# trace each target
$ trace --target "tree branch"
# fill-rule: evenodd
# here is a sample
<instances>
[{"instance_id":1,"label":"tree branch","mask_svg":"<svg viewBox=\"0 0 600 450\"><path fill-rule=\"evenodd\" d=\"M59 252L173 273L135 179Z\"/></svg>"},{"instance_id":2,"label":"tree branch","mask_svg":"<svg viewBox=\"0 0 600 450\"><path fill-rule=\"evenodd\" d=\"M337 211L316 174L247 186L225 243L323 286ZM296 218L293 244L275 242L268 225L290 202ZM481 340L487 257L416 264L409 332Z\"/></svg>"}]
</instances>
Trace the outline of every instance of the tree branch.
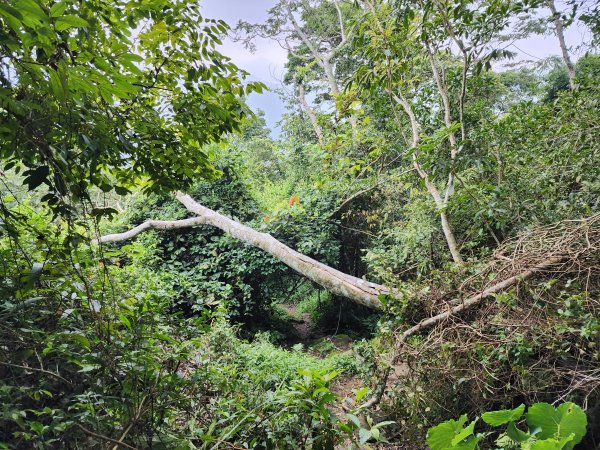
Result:
<instances>
[{"instance_id":1,"label":"tree branch","mask_svg":"<svg viewBox=\"0 0 600 450\"><path fill-rule=\"evenodd\" d=\"M187 219L166 221L162 220L149 220L141 224L126 232L106 235L94 240L95 243L119 242L131 239L141 233L153 229L162 230L166 230L186 228L202 225L206 223L202 217L196 217Z\"/></svg>"},{"instance_id":2,"label":"tree branch","mask_svg":"<svg viewBox=\"0 0 600 450\"><path fill-rule=\"evenodd\" d=\"M129 449L133 450L137 450L137 448L109 437L96 433L88 429L77 423L74 424L79 427L84 433L90 436L103 440L116 444L118 446L122 446Z\"/></svg>"}]
</instances>

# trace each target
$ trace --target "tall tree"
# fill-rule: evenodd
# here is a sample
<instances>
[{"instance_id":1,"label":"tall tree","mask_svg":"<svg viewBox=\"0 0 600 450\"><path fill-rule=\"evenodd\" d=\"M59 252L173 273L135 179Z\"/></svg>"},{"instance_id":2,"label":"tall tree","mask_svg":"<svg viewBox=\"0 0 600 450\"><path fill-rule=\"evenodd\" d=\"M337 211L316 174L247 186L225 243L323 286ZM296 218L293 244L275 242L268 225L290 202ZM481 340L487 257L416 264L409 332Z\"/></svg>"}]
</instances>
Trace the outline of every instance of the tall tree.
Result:
<instances>
[{"instance_id":1,"label":"tall tree","mask_svg":"<svg viewBox=\"0 0 600 450\"><path fill-rule=\"evenodd\" d=\"M566 66L569 79L569 83L572 90L575 88L575 66L570 56L568 47L566 43L565 34L566 23L562 13L558 11L554 0L546 0L546 3L551 13L551 19L554 24L554 31L558 40L563 60Z\"/></svg>"},{"instance_id":2,"label":"tall tree","mask_svg":"<svg viewBox=\"0 0 600 450\"><path fill-rule=\"evenodd\" d=\"M463 260L448 214L450 199L455 190L455 176L459 161L468 145L468 127L465 117L465 106L469 84L491 60L507 53L493 47L494 41L508 24L512 12L520 10L523 5L492 1L471 2L455 1L442 2L425 0L389 1L365 0L366 12L357 40L356 51L364 62L355 75L355 87L368 97L382 91L387 95L400 130L407 125L411 137L406 140L410 160L415 171L423 181L437 208L446 242L454 261L461 264Z\"/></svg>"},{"instance_id":3,"label":"tall tree","mask_svg":"<svg viewBox=\"0 0 600 450\"><path fill-rule=\"evenodd\" d=\"M284 81L293 87L295 99L306 114L320 143L324 144L324 131L318 120L320 111L318 105L326 102L335 106L342 93L343 83L343 62L344 52L352 36L351 23L350 19L355 15L354 9L349 5L339 0L281 0L269 10L266 22L261 24L251 24L241 20L236 29L243 34L241 38L251 49L254 45L252 41L256 36L276 40L288 53L287 72ZM341 115L347 117L354 131L358 120L353 113L344 109L346 105L340 104L338 110Z\"/></svg>"}]
</instances>

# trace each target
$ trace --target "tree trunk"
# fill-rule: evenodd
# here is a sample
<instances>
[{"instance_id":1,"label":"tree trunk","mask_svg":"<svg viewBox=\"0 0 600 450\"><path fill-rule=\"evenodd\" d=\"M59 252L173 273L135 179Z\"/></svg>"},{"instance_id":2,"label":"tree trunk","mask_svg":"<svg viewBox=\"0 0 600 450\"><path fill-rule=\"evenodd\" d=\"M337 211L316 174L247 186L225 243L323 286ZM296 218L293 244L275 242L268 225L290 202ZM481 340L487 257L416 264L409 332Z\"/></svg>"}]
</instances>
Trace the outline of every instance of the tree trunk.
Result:
<instances>
[{"instance_id":1,"label":"tree trunk","mask_svg":"<svg viewBox=\"0 0 600 450\"><path fill-rule=\"evenodd\" d=\"M152 229L169 229L182 228L203 225L210 225L220 229L234 238L265 251L297 272L321 286L333 294L344 297L369 308L377 310L381 310L380 294L393 294L389 288L344 273L317 261L292 249L266 233L262 233L235 221L201 205L188 195L177 191L174 195L177 200L198 217L173 221L150 220L126 232L104 236L98 239L97 243L118 242L130 239L142 232ZM401 294L394 292L396 296Z\"/></svg>"},{"instance_id":2,"label":"tree trunk","mask_svg":"<svg viewBox=\"0 0 600 450\"><path fill-rule=\"evenodd\" d=\"M459 247L456 240L448 219L447 215L445 211L441 211L440 214L442 229L449 249L451 253L453 259L455 263L460 264L464 264L464 261L460 253Z\"/></svg>"},{"instance_id":3,"label":"tree trunk","mask_svg":"<svg viewBox=\"0 0 600 450\"><path fill-rule=\"evenodd\" d=\"M559 43L563 59L567 68L570 86L571 90L575 88L575 67L570 57L564 34L564 23L559 12L557 11L554 0L547 0L547 4L552 13L555 30Z\"/></svg>"},{"instance_id":4,"label":"tree trunk","mask_svg":"<svg viewBox=\"0 0 600 450\"><path fill-rule=\"evenodd\" d=\"M305 87L303 82L297 82L297 99L300 104L308 116L316 136L317 136L319 144L323 147L325 142L322 129L318 122L318 119L315 110L308 103L306 99L305 92Z\"/></svg>"},{"instance_id":5,"label":"tree trunk","mask_svg":"<svg viewBox=\"0 0 600 450\"><path fill-rule=\"evenodd\" d=\"M394 94L390 92L391 98L396 102L401 105L409 119L411 127L412 139L411 148L413 151L412 156L413 166L418 174L423 180L428 191L431 195L439 211L443 233L454 262L460 265L464 263L460 251L445 210L448 204L448 196L450 191L451 185L447 185L445 199L441 196L433 181L429 177L429 176L421 166L418 161L416 150L418 148L420 140L419 133L419 125L411 105L408 102L402 93ZM452 178L449 178L449 182L452 183Z\"/></svg>"}]
</instances>

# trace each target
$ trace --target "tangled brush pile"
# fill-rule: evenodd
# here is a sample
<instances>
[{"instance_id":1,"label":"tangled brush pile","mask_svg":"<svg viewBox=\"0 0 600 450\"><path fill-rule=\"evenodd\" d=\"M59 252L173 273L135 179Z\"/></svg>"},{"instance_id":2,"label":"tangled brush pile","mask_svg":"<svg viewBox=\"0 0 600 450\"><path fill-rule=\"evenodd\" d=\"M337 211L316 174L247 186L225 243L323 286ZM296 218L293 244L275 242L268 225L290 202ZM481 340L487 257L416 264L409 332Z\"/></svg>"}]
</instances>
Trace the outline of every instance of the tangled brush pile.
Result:
<instances>
[{"instance_id":1,"label":"tangled brush pile","mask_svg":"<svg viewBox=\"0 0 600 450\"><path fill-rule=\"evenodd\" d=\"M441 288L431 289L417 298L422 308L415 325L409 328L404 324L390 336L395 349L384 373L388 385L382 408L408 429L425 429L442 417L457 416L463 413L477 414L482 411L524 402L569 400L578 403L588 410L591 428L600 429L600 359L600 214L585 219L565 221L531 230L507 242L495 251L490 261L452 290L452 280ZM599 439L591 432L589 439Z\"/></svg>"}]
</instances>

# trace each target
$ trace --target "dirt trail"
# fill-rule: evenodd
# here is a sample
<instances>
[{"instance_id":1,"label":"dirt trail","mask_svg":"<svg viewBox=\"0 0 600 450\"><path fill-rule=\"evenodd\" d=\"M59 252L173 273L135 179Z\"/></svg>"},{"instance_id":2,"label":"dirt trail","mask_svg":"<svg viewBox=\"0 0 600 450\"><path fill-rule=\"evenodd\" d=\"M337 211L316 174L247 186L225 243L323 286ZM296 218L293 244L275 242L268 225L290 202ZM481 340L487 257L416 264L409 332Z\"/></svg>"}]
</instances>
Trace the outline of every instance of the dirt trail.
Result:
<instances>
[{"instance_id":1,"label":"dirt trail","mask_svg":"<svg viewBox=\"0 0 600 450\"><path fill-rule=\"evenodd\" d=\"M292 319L292 325L296 332L301 343L308 344L311 340L315 338L314 331L314 326L309 313L305 313L299 314L297 311L297 305L291 304L280 304L280 307L285 310Z\"/></svg>"},{"instance_id":2,"label":"dirt trail","mask_svg":"<svg viewBox=\"0 0 600 450\"><path fill-rule=\"evenodd\" d=\"M302 343L307 352L316 357L323 358L327 356L315 349L315 345L325 341L337 352L346 352L351 350L353 342L351 338L345 334L327 335L315 326L309 313L299 313L295 304L278 304L292 318L291 323L296 333L296 337L287 341L287 346ZM342 373L332 381L330 388L338 397L338 401L331 405L332 411L339 417L344 417L347 411L357 406L354 402L355 392L365 385L364 381L354 375L347 375ZM371 447L378 450L423 450L426 448L413 443L409 444L385 444L381 443ZM405 376L409 369L405 364L393 365L389 379L392 384ZM387 420L384 416L379 417L376 412L372 413L376 421ZM363 415L359 415L359 420L364 421ZM343 448L348 448L345 444ZM366 423L362 425L367 427Z\"/></svg>"},{"instance_id":3,"label":"dirt trail","mask_svg":"<svg viewBox=\"0 0 600 450\"><path fill-rule=\"evenodd\" d=\"M280 304L279 306L287 312L292 319L292 325L297 334L297 338L288 344L302 343L308 349L311 344L325 338L330 341L336 351L349 351L352 347L352 340L345 335L331 336L324 335L320 330L316 329L309 313L299 313L295 304ZM347 406L351 406L349 399L355 396L352 391L358 389L364 385L363 381L354 376L341 375L334 380L331 387L332 391L337 394L342 402L347 402ZM336 412L344 413L340 404L335 408ZM318 356L317 352L312 351L311 354Z\"/></svg>"}]
</instances>

